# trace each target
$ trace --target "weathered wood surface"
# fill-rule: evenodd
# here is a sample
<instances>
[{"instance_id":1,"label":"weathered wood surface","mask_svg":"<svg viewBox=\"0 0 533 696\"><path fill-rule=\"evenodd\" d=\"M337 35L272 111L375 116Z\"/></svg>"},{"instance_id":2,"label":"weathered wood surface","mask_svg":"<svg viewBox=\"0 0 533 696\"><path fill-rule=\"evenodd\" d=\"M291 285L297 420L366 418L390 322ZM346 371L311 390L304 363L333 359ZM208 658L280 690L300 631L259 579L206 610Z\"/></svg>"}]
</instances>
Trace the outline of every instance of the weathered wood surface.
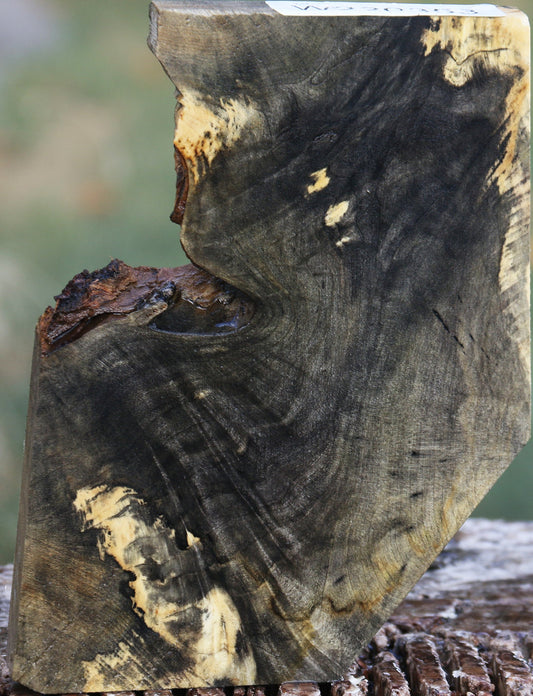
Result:
<instances>
[{"instance_id":1,"label":"weathered wood surface","mask_svg":"<svg viewBox=\"0 0 533 696\"><path fill-rule=\"evenodd\" d=\"M153 3L151 46L179 90L176 136L177 199L173 218L182 224L181 242L198 269L132 269L116 261L104 270L76 278L40 323L34 367L10 634L10 650L15 678L43 692L97 691L332 679L344 673L358 648L368 641L529 437L528 242L528 27L522 14L510 10L498 18L287 18L260 3L199 2Z\"/></svg>"},{"instance_id":2,"label":"weathered wood surface","mask_svg":"<svg viewBox=\"0 0 533 696\"><path fill-rule=\"evenodd\" d=\"M460 533L450 544L390 619L377 633L355 661L343 679L329 684L293 683L263 687L236 687L232 689L192 689L188 691L146 691L138 696L276 696L368 696L438 696L531 696L533 690L533 523L506 523L482 520L469 520ZM5 657L5 645L11 569L4 568L0 570L0 696L29 696L34 693L11 681Z\"/></svg>"}]
</instances>

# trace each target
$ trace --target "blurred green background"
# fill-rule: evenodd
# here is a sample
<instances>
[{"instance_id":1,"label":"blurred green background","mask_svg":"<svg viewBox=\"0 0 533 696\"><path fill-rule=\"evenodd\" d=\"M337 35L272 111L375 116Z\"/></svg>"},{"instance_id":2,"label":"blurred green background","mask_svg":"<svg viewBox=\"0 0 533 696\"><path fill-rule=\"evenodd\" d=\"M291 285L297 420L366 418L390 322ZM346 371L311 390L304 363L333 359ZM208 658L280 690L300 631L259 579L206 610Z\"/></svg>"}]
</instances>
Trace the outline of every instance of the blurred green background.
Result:
<instances>
[{"instance_id":1,"label":"blurred green background","mask_svg":"<svg viewBox=\"0 0 533 696\"><path fill-rule=\"evenodd\" d=\"M178 242L178 228L168 220L174 197L173 148L174 87L146 46L148 27L148 0L0 0L0 505L0 564L11 561L13 554L34 326L39 315L74 274L85 268L93 271L117 256L131 265L175 266L187 262ZM476 511L477 516L533 520L533 445L524 450Z\"/></svg>"}]
</instances>

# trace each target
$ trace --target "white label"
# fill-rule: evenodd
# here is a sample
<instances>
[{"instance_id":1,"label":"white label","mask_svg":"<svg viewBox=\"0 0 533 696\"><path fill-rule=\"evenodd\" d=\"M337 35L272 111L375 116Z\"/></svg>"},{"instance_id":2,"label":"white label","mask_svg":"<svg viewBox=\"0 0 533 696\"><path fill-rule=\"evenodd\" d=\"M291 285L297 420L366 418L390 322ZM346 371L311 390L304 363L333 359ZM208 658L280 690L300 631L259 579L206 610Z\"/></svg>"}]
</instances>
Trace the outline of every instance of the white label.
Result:
<instances>
[{"instance_id":1,"label":"white label","mask_svg":"<svg viewBox=\"0 0 533 696\"><path fill-rule=\"evenodd\" d=\"M422 16L442 16L446 15L459 16L474 16L493 17L506 16L501 8L488 4L466 5L436 4L387 3L355 2L335 2L319 1L311 2L283 0L267 0L266 4L278 13L288 16Z\"/></svg>"}]
</instances>

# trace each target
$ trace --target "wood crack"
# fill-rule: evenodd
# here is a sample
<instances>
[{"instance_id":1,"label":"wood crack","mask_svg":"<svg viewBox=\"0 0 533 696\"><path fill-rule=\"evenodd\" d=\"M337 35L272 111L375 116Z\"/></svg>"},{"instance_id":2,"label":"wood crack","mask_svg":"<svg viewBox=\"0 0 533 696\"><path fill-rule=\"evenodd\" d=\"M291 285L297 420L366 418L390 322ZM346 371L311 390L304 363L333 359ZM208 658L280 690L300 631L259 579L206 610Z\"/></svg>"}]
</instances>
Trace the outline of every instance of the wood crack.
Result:
<instances>
[{"instance_id":1,"label":"wood crack","mask_svg":"<svg viewBox=\"0 0 533 696\"><path fill-rule=\"evenodd\" d=\"M456 342L461 348L464 352L464 345L455 334L451 331L449 327L440 314L436 309L432 309L433 313L437 319L441 324L445 330Z\"/></svg>"},{"instance_id":2,"label":"wood crack","mask_svg":"<svg viewBox=\"0 0 533 696\"><path fill-rule=\"evenodd\" d=\"M457 66L461 66L471 59L479 55L499 53L502 52L507 51L510 49L504 47L493 49L486 49L480 50L473 52L462 59L457 60L451 51L446 49L443 52L449 55L449 56Z\"/></svg>"}]
</instances>

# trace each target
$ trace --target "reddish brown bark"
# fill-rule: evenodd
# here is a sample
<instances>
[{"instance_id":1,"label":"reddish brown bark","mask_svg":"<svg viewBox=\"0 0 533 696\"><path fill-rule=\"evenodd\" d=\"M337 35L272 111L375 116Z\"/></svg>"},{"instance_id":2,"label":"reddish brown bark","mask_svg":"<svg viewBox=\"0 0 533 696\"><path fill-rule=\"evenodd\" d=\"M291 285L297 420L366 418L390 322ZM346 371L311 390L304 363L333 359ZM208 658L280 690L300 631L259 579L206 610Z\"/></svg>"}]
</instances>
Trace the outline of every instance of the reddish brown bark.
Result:
<instances>
[{"instance_id":1,"label":"reddish brown bark","mask_svg":"<svg viewBox=\"0 0 533 696\"><path fill-rule=\"evenodd\" d=\"M252 304L242 295L220 280L191 264L177 268L132 267L115 258L105 268L92 272L85 270L73 278L55 299L55 308L48 307L39 320L37 328L42 355L47 356L55 350L77 339L88 331L105 322L117 319L151 304L163 303L170 307L180 305L201 320L195 323L200 326L205 325L205 314L213 317L215 326L236 326L248 320L253 312Z\"/></svg>"},{"instance_id":2,"label":"reddish brown bark","mask_svg":"<svg viewBox=\"0 0 533 696\"><path fill-rule=\"evenodd\" d=\"M189 179L187 167L184 157L182 156L177 147L174 147L174 151L176 178L176 193L174 209L169 218L180 226L183 220L189 188Z\"/></svg>"}]
</instances>

